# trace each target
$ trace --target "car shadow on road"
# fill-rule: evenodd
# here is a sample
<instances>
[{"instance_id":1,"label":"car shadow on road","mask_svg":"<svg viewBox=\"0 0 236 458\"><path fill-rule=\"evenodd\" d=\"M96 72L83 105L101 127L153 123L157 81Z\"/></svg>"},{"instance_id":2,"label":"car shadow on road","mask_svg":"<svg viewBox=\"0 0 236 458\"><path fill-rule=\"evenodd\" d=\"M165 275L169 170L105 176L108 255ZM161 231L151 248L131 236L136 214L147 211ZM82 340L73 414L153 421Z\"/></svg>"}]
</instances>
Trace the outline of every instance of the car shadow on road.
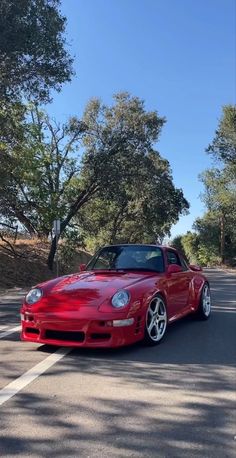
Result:
<instances>
[{"instance_id":1,"label":"car shadow on road","mask_svg":"<svg viewBox=\"0 0 236 458\"><path fill-rule=\"evenodd\" d=\"M236 341L235 329L236 321L236 311L229 311L225 312L221 310L213 313L210 320L202 322L194 319L190 316L170 325L165 337L161 343L153 347L149 347L140 342L130 346L111 349L73 348L70 357L76 361L82 358L101 360L105 359L115 361L121 360L122 361L129 360L139 362L143 361L158 364L213 364L234 365L236 361L236 347L229 343ZM41 352L52 353L57 348L46 345L41 345L37 350ZM224 328L222 328L222 320L224 323ZM232 339L229 338L232 333Z\"/></svg>"}]
</instances>

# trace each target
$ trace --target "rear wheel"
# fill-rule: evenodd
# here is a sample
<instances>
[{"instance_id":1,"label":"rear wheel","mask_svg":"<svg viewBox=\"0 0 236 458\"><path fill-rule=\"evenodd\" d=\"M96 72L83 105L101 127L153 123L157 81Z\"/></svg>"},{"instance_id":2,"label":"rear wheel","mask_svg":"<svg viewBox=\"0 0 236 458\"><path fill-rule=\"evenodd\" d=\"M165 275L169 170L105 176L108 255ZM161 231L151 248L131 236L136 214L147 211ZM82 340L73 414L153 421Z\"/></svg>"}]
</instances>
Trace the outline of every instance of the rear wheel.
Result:
<instances>
[{"instance_id":1,"label":"rear wheel","mask_svg":"<svg viewBox=\"0 0 236 458\"><path fill-rule=\"evenodd\" d=\"M161 341L165 334L167 326L167 312L165 303L161 295L156 295L150 302L147 311L146 315L145 330L145 336L144 340L146 344L152 346L156 345Z\"/></svg>"},{"instance_id":2,"label":"rear wheel","mask_svg":"<svg viewBox=\"0 0 236 458\"><path fill-rule=\"evenodd\" d=\"M211 297L210 288L208 283L205 283L202 290L200 301L198 309L196 313L197 317L198 318L202 320L206 320L209 318L211 311Z\"/></svg>"}]
</instances>

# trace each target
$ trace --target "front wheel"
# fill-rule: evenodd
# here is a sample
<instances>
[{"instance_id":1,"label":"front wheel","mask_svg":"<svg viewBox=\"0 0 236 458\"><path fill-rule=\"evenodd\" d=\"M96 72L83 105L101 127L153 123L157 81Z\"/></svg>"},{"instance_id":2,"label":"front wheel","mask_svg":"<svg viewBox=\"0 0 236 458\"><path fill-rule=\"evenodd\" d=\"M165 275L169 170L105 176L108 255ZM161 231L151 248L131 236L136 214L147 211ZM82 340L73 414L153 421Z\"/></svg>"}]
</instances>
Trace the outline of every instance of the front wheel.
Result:
<instances>
[{"instance_id":1,"label":"front wheel","mask_svg":"<svg viewBox=\"0 0 236 458\"><path fill-rule=\"evenodd\" d=\"M167 312L165 303L163 299L159 294L151 300L147 309L145 325L145 333L144 342L148 345L153 346L158 344L163 338L166 331L167 325Z\"/></svg>"},{"instance_id":2,"label":"front wheel","mask_svg":"<svg viewBox=\"0 0 236 458\"><path fill-rule=\"evenodd\" d=\"M205 283L202 290L200 301L198 309L196 313L198 318L202 320L206 320L209 318L211 311L211 296L209 284Z\"/></svg>"}]
</instances>

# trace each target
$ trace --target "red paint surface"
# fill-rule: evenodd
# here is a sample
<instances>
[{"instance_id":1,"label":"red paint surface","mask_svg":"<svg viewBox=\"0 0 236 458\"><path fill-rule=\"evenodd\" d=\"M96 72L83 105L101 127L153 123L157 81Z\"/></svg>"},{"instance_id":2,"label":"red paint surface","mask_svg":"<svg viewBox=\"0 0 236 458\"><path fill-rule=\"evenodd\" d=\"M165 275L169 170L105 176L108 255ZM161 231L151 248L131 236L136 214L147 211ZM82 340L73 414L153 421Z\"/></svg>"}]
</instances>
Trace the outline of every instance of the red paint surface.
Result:
<instances>
[{"instance_id":1,"label":"red paint surface","mask_svg":"<svg viewBox=\"0 0 236 458\"><path fill-rule=\"evenodd\" d=\"M43 297L36 303L30 306L24 302L20 311L23 316L21 339L27 341L64 346L105 347L114 347L130 344L143 339L145 328L146 312L150 299L158 293L162 294L167 306L168 321L174 321L197 310L199 303L201 291L206 279L202 273L190 269L172 273L167 272L168 268L166 254L167 248L162 247L165 263L165 272L160 274L153 272L140 271L136 272L131 270L127 272L87 271L55 279L38 285L43 291ZM128 305L121 309L114 308L111 303L112 296L120 289L125 289L129 291L131 299ZM134 324L126 327L113 327L111 321L118 319L134 318ZM74 339L75 334L62 334L69 332L83 333L84 341L78 341Z\"/></svg>"}]
</instances>

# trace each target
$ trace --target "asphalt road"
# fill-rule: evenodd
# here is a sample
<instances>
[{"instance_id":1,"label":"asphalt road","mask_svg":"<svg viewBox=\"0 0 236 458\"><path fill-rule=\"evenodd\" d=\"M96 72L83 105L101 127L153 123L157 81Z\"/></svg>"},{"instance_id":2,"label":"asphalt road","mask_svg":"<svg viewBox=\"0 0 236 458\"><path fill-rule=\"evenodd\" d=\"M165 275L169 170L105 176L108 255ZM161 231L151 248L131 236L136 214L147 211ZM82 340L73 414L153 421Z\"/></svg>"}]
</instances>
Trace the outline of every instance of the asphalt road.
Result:
<instances>
[{"instance_id":1,"label":"asphalt road","mask_svg":"<svg viewBox=\"0 0 236 458\"><path fill-rule=\"evenodd\" d=\"M55 349L19 341L19 331L7 334L10 330L18 325L20 291L0 297L0 404L6 394L11 397L0 405L0 457L85 457L89 458L138 457L166 457L233 458L236 454L236 275L208 269L207 274L210 280L214 304L212 315L208 322L199 322L188 318L171 325L163 343L154 348L144 348L141 344L117 350L72 350L66 355L56 353L57 362L53 361ZM20 390L22 380L29 384ZM41 368L42 375L37 378L37 372ZM36 378L29 383L31 375ZM46 370L46 364L52 365ZM26 379L25 373L31 369L28 374Z\"/></svg>"}]
</instances>

